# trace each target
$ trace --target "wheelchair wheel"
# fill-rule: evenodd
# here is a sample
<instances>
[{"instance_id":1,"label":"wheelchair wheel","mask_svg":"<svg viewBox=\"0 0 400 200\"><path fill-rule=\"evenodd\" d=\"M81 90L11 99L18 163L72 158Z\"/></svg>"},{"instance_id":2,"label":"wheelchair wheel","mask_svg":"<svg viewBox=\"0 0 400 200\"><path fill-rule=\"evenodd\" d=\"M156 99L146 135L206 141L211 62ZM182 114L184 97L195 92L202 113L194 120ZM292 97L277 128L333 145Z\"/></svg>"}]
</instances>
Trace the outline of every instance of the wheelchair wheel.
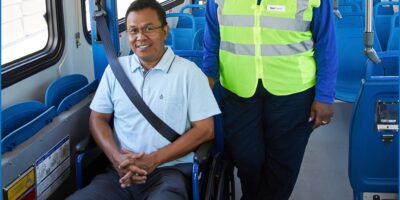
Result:
<instances>
[{"instance_id":1,"label":"wheelchair wheel","mask_svg":"<svg viewBox=\"0 0 400 200\"><path fill-rule=\"evenodd\" d=\"M217 200L235 200L235 185L234 180L233 165L229 162L227 161L223 163L223 164L218 185L217 196Z\"/></svg>"},{"instance_id":2,"label":"wheelchair wheel","mask_svg":"<svg viewBox=\"0 0 400 200\"><path fill-rule=\"evenodd\" d=\"M222 158L221 154L217 153L214 158L212 162L210 170L207 178L207 182L204 199L207 200L235 200L235 188L233 170L233 166L230 161Z\"/></svg>"}]
</instances>

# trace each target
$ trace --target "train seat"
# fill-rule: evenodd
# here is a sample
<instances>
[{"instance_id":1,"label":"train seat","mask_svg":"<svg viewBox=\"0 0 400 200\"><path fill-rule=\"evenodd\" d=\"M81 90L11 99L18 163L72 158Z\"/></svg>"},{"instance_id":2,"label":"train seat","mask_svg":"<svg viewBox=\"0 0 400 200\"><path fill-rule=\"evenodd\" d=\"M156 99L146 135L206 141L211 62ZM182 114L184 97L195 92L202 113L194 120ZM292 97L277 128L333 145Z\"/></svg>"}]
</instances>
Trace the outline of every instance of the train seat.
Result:
<instances>
[{"instance_id":1,"label":"train seat","mask_svg":"<svg viewBox=\"0 0 400 200\"><path fill-rule=\"evenodd\" d=\"M61 102L62 102L64 98L71 94L87 85L88 85L88 80L85 76L78 74L74 74L70 75L67 75L60 78L52 82L48 87L45 93L45 99L44 97L45 104L48 108L49 107L53 106L58 107Z\"/></svg>"},{"instance_id":2,"label":"train seat","mask_svg":"<svg viewBox=\"0 0 400 200\"><path fill-rule=\"evenodd\" d=\"M56 110L54 106L49 108L37 101L32 100L15 104L6 108L2 112L2 139L1 144L2 154L6 152L11 151L13 148L32 136L45 126L47 124L51 122L56 115Z\"/></svg>"},{"instance_id":3,"label":"train seat","mask_svg":"<svg viewBox=\"0 0 400 200\"><path fill-rule=\"evenodd\" d=\"M203 28L201 29L197 30L194 37L193 44L193 50L203 50L204 48L204 30Z\"/></svg>"},{"instance_id":4,"label":"train seat","mask_svg":"<svg viewBox=\"0 0 400 200\"><path fill-rule=\"evenodd\" d=\"M398 184L398 137L399 89L399 83L400 51L393 51L391 52L380 52L378 54L382 61L380 64L374 64L370 61L368 61L366 73L366 78L364 79L358 99L353 109L353 113L350 128L349 170L349 174L350 182L354 192L354 199L357 200L365 199L365 195L370 195L372 199L396 199L389 195L397 194Z\"/></svg>"},{"instance_id":5,"label":"train seat","mask_svg":"<svg viewBox=\"0 0 400 200\"><path fill-rule=\"evenodd\" d=\"M97 80L95 80L91 83L86 85L62 99L57 108L57 112L58 114L64 111L69 109L74 105L78 103L90 94L96 91L99 81Z\"/></svg>"},{"instance_id":6,"label":"train seat","mask_svg":"<svg viewBox=\"0 0 400 200\"><path fill-rule=\"evenodd\" d=\"M187 10L191 9L191 14L196 17L205 17L205 12L206 8L205 5L195 4L187 4L181 8L179 12L182 13L184 13L186 9Z\"/></svg>"},{"instance_id":7,"label":"train seat","mask_svg":"<svg viewBox=\"0 0 400 200\"><path fill-rule=\"evenodd\" d=\"M199 50L176 50L174 51L175 55L177 55L181 57L183 57L193 62L200 68L202 67L203 55L203 51Z\"/></svg>"},{"instance_id":8,"label":"train seat","mask_svg":"<svg viewBox=\"0 0 400 200\"><path fill-rule=\"evenodd\" d=\"M347 13L345 11L342 19L336 19L337 46L339 57L339 66L336 87L336 98L343 101L350 102L355 102L361 86L361 80L365 77L366 63L367 58L364 54L364 19L365 17L358 4L351 3L353 4L344 4L352 7L352 11ZM377 34L374 34L374 49L378 52L382 51L379 38L378 38Z\"/></svg>"},{"instance_id":9,"label":"train seat","mask_svg":"<svg viewBox=\"0 0 400 200\"><path fill-rule=\"evenodd\" d=\"M171 18L176 18L179 20L178 21L184 18L186 18L190 23L191 21L191 26L185 27L171 27L169 37L171 37L169 40L167 37L166 45L170 45L171 46L173 50L192 50L193 48L193 41L195 36L196 30L196 23L194 18L191 14L183 13L168 13L166 16L168 21L173 19Z\"/></svg>"},{"instance_id":10,"label":"train seat","mask_svg":"<svg viewBox=\"0 0 400 200\"><path fill-rule=\"evenodd\" d=\"M383 51L387 50L391 23L392 16L395 14L393 10L393 6L397 5L398 7L400 4L400 2L396 2L390 1L392 2L380 2L375 4L374 7L374 24L376 28L378 37Z\"/></svg>"},{"instance_id":11,"label":"train seat","mask_svg":"<svg viewBox=\"0 0 400 200\"><path fill-rule=\"evenodd\" d=\"M362 12L362 10L359 4L355 2L341 2L343 3L339 3L339 9L342 15L345 14L357 12Z\"/></svg>"},{"instance_id":12,"label":"train seat","mask_svg":"<svg viewBox=\"0 0 400 200\"><path fill-rule=\"evenodd\" d=\"M388 42L388 50L400 50L400 12L392 16L391 21L390 32Z\"/></svg>"},{"instance_id":13,"label":"train seat","mask_svg":"<svg viewBox=\"0 0 400 200\"><path fill-rule=\"evenodd\" d=\"M338 31L342 31L344 29L358 27L364 27L364 21L365 15L364 13L358 4L351 2L347 2L339 5L339 9L342 15L342 19L336 18L335 19L335 24L338 30Z\"/></svg>"},{"instance_id":14,"label":"train seat","mask_svg":"<svg viewBox=\"0 0 400 200\"><path fill-rule=\"evenodd\" d=\"M205 5L191 4L187 4L180 9L179 13L188 13L184 11L191 9L191 15L194 17L196 26L196 30L203 29L204 29L205 25ZM179 18L176 28L187 28L191 27L191 23L190 19L186 18Z\"/></svg>"}]
</instances>

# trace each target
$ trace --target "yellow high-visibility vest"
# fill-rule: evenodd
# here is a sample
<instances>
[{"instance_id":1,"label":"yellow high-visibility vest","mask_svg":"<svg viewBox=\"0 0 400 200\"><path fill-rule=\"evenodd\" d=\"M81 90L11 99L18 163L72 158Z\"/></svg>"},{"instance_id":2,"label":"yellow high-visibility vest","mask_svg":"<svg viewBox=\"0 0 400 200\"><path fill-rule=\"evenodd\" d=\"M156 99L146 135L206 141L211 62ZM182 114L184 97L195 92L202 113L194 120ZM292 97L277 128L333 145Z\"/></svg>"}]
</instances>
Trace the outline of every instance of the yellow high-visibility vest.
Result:
<instances>
[{"instance_id":1,"label":"yellow high-visibility vest","mask_svg":"<svg viewBox=\"0 0 400 200\"><path fill-rule=\"evenodd\" d=\"M320 6L320 0L262 0L261 5L257 5L256 0L216 0L218 7L218 18L220 26L220 32L221 40L219 53L220 74L221 84L226 88L241 97L251 97L255 92L257 85L258 79L262 79L263 85L269 92L275 95L287 95L300 92L310 88L316 84L316 64L314 58L314 53L312 33L310 28L313 12L313 8Z\"/></svg>"}]
</instances>

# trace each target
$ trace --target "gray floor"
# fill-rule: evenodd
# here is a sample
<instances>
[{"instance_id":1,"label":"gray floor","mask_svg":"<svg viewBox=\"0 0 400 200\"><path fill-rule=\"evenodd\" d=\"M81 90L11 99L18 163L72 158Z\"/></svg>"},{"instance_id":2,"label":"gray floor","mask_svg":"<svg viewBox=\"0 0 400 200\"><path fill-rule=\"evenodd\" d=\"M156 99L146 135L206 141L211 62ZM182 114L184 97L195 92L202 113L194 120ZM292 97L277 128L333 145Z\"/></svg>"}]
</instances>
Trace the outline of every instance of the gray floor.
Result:
<instances>
[{"instance_id":1,"label":"gray floor","mask_svg":"<svg viewBox=\"0 0 400 200\"><path fill-rule=\"evenodd\" d=\"M349 143L348 135L349 125L351 118L352 105L347 103L339 102L334 104L335 110L335 115L330 124L314 131L311 136L306 151L299 176L294 190L289 200L352 200L352 190L349 182L348 173L348 151ZM239 180L236 180L236 199L240 199L241 195Z\"/></svg>"}]
</instances>

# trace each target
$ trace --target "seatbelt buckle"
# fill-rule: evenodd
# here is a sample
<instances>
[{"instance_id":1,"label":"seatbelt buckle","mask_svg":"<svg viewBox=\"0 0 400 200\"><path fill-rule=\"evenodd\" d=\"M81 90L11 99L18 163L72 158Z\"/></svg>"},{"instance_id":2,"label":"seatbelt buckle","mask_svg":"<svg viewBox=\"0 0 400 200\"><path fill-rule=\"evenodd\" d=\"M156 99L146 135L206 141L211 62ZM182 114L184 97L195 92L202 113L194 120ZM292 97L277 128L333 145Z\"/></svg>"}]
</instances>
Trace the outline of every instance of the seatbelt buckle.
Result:
<instances>
[{"instance_id":1,"label":"seatbelt buckle","mask_svg":"<svg viewBox=\"0 0 400 200\"><path fill-rule=\"evenodd\" d=\"M98 19L99 17L106 16L107 15L106 11L105 11L102 9L94 11L93 16L94 20Z\"/></svg>"},{"instance_id":2,"label":"seatbelt buckle","mask_svg":"<svg viewBox=\"0 0 400 200\"><path fill-rule=\"evenodd\" d=\"M93 14L94 21L95 20L99 18L99 17L106 16L107 14L107 13L102 5L104 5L105 2L102 0L96 0L95 3L95 10Z\"/></svg>"}]
</instances>

